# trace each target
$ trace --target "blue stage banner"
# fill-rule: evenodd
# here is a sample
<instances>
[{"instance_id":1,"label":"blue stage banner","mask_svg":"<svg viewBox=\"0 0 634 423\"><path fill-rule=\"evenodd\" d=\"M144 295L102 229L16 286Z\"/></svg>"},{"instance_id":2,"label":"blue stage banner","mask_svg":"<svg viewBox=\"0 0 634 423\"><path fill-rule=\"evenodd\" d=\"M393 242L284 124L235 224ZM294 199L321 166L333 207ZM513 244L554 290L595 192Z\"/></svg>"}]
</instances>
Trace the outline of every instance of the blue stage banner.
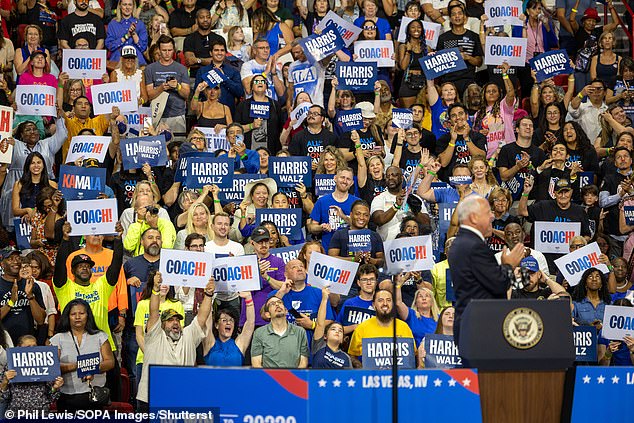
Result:
<instances>
[{"instance_id":1,"label":"blue stage banner","mask_svg":"<svg viewBox=\"0 0 634 423\"><path fill-rule=\"evenodd\" d=\"M396 382L399 392L399 421L415 422L421 419L421 410L425 410L425 420L438 421L447 420L447 410L451 410L452 420L474 423L482 422L478 376L475 369L424 370L399 370L397 381L392 381L391 371L345 370L298 370L228 369L204 367L177 367L152 365L149 370L150 374L149 398L151 412L164 409L213 410L218 413L220 422L279 423L381 423L390 422L392 417L392 385ZM176 391L166 380L188 380L188 384L182 384ZM254 394L245 399L245 385ZM214 395L209 395L209 391L218 385L224 388L214 390Z\"/></svg>"},{"instance_id":2,"label":"blue stage banner","mask_svg":"<svg viewBox=\"0 0 634 423\"><path fill-rule=\"evenodd\" d=\"M571 74L575 71L570 66L570 60L566 51L562 49L542 53L535 57L530 59L529 62L531 69L535 71L537 82L539 83L545 80L561 74Z\"/></svg>"},{"instance_id":3,"label":"blue stage banner","mask_svg":"<svg viewBox=\"0 0 634 423\"><path fill-rule=\"evenodd\" d=\"M106 178L106 168L86 168L74 166L60 165L59 189L63 195L65 200L87 200L96 199L100 193L105 192Z\"/></svg>"},{"instance_id":4,"label":"blue stage banner","mask_svg":"<svg viewBox=\"0 0 634 423\"><path fill-rule=\"evenodd\" d=\"M595 423L599 422L620 423L632 423L632 414L617 404L629 404L634 393L634 367L623 367L577 366L576 370L571 421L575 423ZM599 406L603 404L608 406Z\"/></svg>"},{"instance_id":5,"label":"blue stage banner","mask_svg":"<svg viewBox=\"0 0 634 423\"><path fill-rule=\"evenodd\" d=\"M597 362L598 358L597 343L597 331L595 327L591 326L573 326L573 338L576 355L575 361L580 362Z\"/></svg>"},{"instance_id":6,"label":"blue stage banner","mask_svg":"<svg viewBox=\"0 0 634 423\"><path fill-rule=\"evenodd\" d=\"M276 209L269 208L265 209L256 209L256 221L258 225L263 221L272 221L277 227L280 235L287 236L289 240L301 240L302 235L301 231L302 221L301 223L302 210L298 209Z\"/></svg>"},{"instance_id":7,"label":"blue stage banner","mask_svg":"<svg viewBox=\"0 0 634 423\"><path fill-rule=\"evenodd\" d=\"M31 237L32 227L28 222L23 222L21 218L14 218L13 220L16 237L17 248L21 250L31 249L30 241Z\"/></svg>"},{"instance_id":8,"label":"blue stage banner","mask_svg":"<svg viewBox=\"0 0 634 423\"><path fill-rule=\"evenodd\" d=\"M355 92L373 92L375 82L377 81L378 69L376 62L361 63L349 62L344 62L338 61L336 64L335 72L338 82L337 90L349 90Z\"/></svg>"},{"instance_id":9,"label":"blue stage banner","mask_svg":"<svg viewBox=\"0 0 634 423\"><path fill-rule=\"evenodd\" d=\"M265 175L261 174L233 174L232 187L221 189L219 193L219 200L224 204L231 202L240 204L244 198L244 187L250 182L257 180L264 179Z\"/></svg>"},{"instance_id":10,"label":"blue stage banner","mask_svg":"<svg viewBox=\"0 0 634 423\"><path fill-rule=\"evenodd\" d=\"M425 368L453 368L462 366L462 362L458 352L458 348L455 344L453 336L449 335L435 334L425 334L424 345L426 353L425 360Z\"/></svg>"},{"instance_id":11,"label":"blue stage banner","mask_svg":"<svg viewBox=\"0 0 634 423\"><path fill-rule=\"evenodd\" d=\"M297 259L301 249L304 244L300 244L294 245L288 247L284 247L272 249L269 250L270 254L275 256L283 260L285 264L292 260Z\"/></svg>"},{"instance_id":12,"label":"blue stage banner","mask_svg":"<svg viewBox=\"0 0 634 423\"><path fill-rule=\"evenodd\" d=\"M461 70L466 69L466 64L458 48L450 48L452 49L440 50L432 55L425 56L419 59L420 64L427 80L431 80L447 74Z\"/></svg>"},{"instance_id":13,"label":"blue stage banner","mask_svg":"<svg viewBox=\"0 0 634 423\"><path fill-rule=\"evenodd\" d=\"M269 157L269 176L274 179L278 187L293 188L298 184L302 183L307 187L312 187L312 162L310 157Z\"/></svg>"},{"instance_id":14,"label":"blue stage banner","mask_svg":"<svg viewBox=\"0 0 634 423\"><path fill-rule=\"evenodd\" d=\"M214 158L202 157L189 157L187 161L187 173L184 184L188 188L201 188L207 185L216 185L220 188L228 188L232 187L232 181L234 174L234 160L223 156Z\"/></svg>"}]
</instances>

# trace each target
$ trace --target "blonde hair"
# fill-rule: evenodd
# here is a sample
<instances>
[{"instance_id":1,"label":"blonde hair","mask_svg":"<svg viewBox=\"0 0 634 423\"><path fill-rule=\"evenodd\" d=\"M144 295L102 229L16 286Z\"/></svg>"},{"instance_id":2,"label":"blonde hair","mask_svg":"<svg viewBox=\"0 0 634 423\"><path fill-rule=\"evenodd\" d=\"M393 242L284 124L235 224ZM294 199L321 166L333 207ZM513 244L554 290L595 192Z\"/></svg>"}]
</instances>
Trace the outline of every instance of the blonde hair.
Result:
<instances>
[{"instance_id":1,"label":"blonde hair","mask_svg":"<svg viewBox=\"0 0 634 423\"><path fill-rule=\"evenodd\" d=\"M331 146L327 146L321 154L315 173L318 174L325 174L326 172L324 162L326 154L330 154L334 156L336 161L336 173L340 170L348 167L347 163L344 158L340 151L335 146L329 145Z\"/></svg>"},{"instance_id":2,"label":"blonde hair","mask_svg":"<svg viewBox=\"0 0 634 423\"><path fill-rule=\"evenodd\" d=\"M135 190L133 193L131 201L131 206L133 209L137 206L135 205L137 197L139 195L139 191L138 189L139 185L148 185L152 198L156 204L159 200L155 195L153 190L151 189L151 185L149 181L141 180L143 181L138 181L136 185Z\"/></svg>"},{"instance_id":3,"label":"blonde hair","mask_svg":"<svg viewBox=\"0 0 634 423\"><path fill-rule=\"evenodd\" d=\"M116 14L115 19L119 23L122 19L121 9L121 5L124 0L119 0L116 10ZM135 0L130 0L132 3L132 7L133 7L132 11L131 16L134 16L134 10L136 6L136 4Z\"/></svg>"},{"instance_id":4,"label":"blonde hair","mask_svg":"<svg viewBox=\"0 0 634 423\"><path fill-rule=\"evenodd\" d=\"M201 203L197 203L191 205L188 210L187 215L187 221L185 229L188 235L197 231L193 223L193 214L197 208L203 208L208 218L206 229L206 235L210 240L213 239L212 221L211 214L208 208L205 204Z\"/></svg>"},{"instance_id":5,"label":"blonde hair","mask_svg":"<svg viewBox=\"0 0 634 423\"><path fill-rule=\"evenodd\" d=\"M416 303L419 295L421 295L424 293L428 293L430 297L431 303L431 308L430 310L432 319L437 322L440 311L432 291L429 289L424 287L418 289L415 293L413 301L411 308L416 313L416 317L420 319L421 315L416 308Z\"/></svg>"}]
</instances>

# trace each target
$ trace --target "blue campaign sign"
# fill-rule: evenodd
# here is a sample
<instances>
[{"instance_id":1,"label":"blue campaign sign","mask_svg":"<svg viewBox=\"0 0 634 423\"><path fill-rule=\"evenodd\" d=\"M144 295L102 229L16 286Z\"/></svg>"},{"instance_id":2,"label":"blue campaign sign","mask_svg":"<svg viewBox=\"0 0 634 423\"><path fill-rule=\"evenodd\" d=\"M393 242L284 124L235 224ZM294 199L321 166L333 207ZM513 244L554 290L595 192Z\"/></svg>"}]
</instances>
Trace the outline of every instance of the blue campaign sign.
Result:
<instances>
[{"instance_id":1,"label":"blue campaign sign","mask_svg":"<svg viewBox=\"0 0 634 423\"><path fill-rule=\"evenodd\" d=\"M625 206L623 207L626 223L627 225L632 226L634 225L634 206Z\"/></svg>"},{"instance_id":2,"label":"blue campaign sign","mask_svg":"<svg viewBox=\"0 0 634 423\"><path fill-rule=\"evenodd\" d=\"M17 374L10 383L39 382L52 381L62 374L60 372L59 353L58 348L54 346L38 346L34 347L19 347L7 349L7 365L9 370L15 370Z\"/></svg>"},{"instance_id":3,"label":"blue campaign sign","mask_svg":"<svg viewBox=\"0 0 634 423\"><path fill-rule=\"evenodd\" d=\"M337 90L349 90L355 92L370 92L374 91L374 85L377 80L378 70L377 62L358 63L352 62L344 62L338 61L336 64L335 72L338 82Z\"/></svg>"},{"instance_id":4,"label":"blue campaign sign","mask_svg":"<svg viewBox=\"0 0 634 423\"><path fill-rule=\"evenodd\" d=\"M561 50L557 50L545 52L529 60L530 68L536 72L536 76L537 82L541 82L549 78L562 74L570 74L574 72L570 65L570 60L566 51L562 49Z\"/></svg>"},{"instance_id":5,"label":"blue campaign sign","mask_svg":"<svg viewBox=\"0 0 634 423\"><path fill-rule=\"evenodd\" d=\"M439 219L438 224L439 228L439 232L441 235L441 239L439 242L439 249L441 252L444 251L444 245L446 234L449 228L451 222L451 218L457 204L444 203L440 203L438 207L439 207Z\"/></svg>"},{"instance_id":6,"label":"blue campaign sign","mask_svg":"<svg viewBox=\"0 0 634 423\"><path fill-rule=\"evenodd\" d=\"M232 187L232 182L234 170L234 160L227 157L221 157L211 158L205 157L194 156L188 157L187 164L187 173L184 184L188 188L201 188L206 185L216 185L220 188L227 188Z\"/></svg>"},{"instance_id":7,"label":"blue campaign sign","mask_svg":"<svg viewBox=\"0 0 634 423\"><path fill-rule=\"evenodd\" d=\"M277 227L280 235L287 236L291 240L301 240L302 210L298 209L278 209L269 208L265 209L256 209L256 221L258 225L265 221L272 221Z\"/></svg>"},{"instance_id":8,"label":"blue campaign sign","mask_svg":"<svg viewBox=\"0 0 634 423\"><path fill-rule=\"evenodd\" d=\"M165 136L164 134L152 137L142 137L138 139L138 151L137 160L141 165L148 163L151 167L164 166L167 164L167 150Z\"/></svg>"},{"instance_id":9,"label":"blue campaign sign","mask_svg":"<svg viewBox=\"0 0 634 423\"><path fill-rule=\"evenodd\" d=\"M326 174L315 175L314 181L315 185L315 194L319 197L325 195L330 194L335 191L335 186L334 175Z\"/></svg>"},{"instance_id":10,"label":"blue campaign sign","mask_svg":"<svg viewBox=\"0 0 634 423\"><path fill-rule=\"evenodd\" d=\"M422 69L428 81L447 74L461 70L466 69L466 64L462 57L458 48L450 48L452 49L441 50L432 55L425 56L419 59Z\"/></svg>"},{"instance_id":11,"label":"blue campaign sign","mask_svg":"<svg viewBox=\"0 0 634 423\"><path fill-rule=\"evenodd\" d=\"M207 82L208 86L212 88L219 85L223 82L227 80L226 74L217 68L213 68L202 77Z\"/></svg>"},{"instance_id":12,"label":"blue campaign sign","mask_svg":"<svg viewBox=\"0 0 634 423\"><path fill-rule=\"evenodd\" d=\"M269 176L274 179L278 187L290 188L294 188L297 184L302 183L307 187L312 186L312 165L311 158L307 157L269 157Z\"/></svg>"},{"instance_id":13,"label":"blue campaign sign","mask_svg":"<svg viewBox=\"0 0 634 423\"><path fill-rule=\"evenodd\" d=\"M597 331L595 327L591 326L573 326L573 340L576 353L576 357L575 361L580 362L597 362L598 358L597 345Z\"/></svg>"},{"instance_id":14,"label":"blue campaign sign","mask_svg":"<svg viewBox=\"0 0 634 423\"><path fill-rule=\"evenodd\" d=\"M588 185L594 184L594 172L586 171L584 172L580 172L577 174L579 181L579 187L580 189Z\"/></svg>"},{"instance_id":15,"label":"blue campaign sign","mask_svg":"<svg viewBox=\"0 0 634 423\"><path fill-rule=\"evenodd\" d=\"M338 30L336 25L330 24L319 34L313 34L307 37L299 39L299 43L302 47L308 60L312 63L320 61L345 47L345 43Z\"/></svg>"},{"instance_id":16,"label":"blue campaign sign","mask_svg":"<svg viewBox=\"0 0 634 423\"><path fill-rule=\"evenodd\" d=\"M344 307L343 322L344 326L359 324L367 320L376 315L376 311L372 309L363 308L359 307L346 306Z\"/></svg>"},{"instance_id":17,"label":"blue campaign sign","mask_svg":"<svg viewBox=\"0 0 634 423\"><path fill-rule=\"evenodd\" d=\"M413 114L412 110L404 108L394 108L392 111L392 127L400 128L404 129L408 129L412 128L413 122Z\"/></svg>"},{"instance_id":18,"label":"blue campaign sign","mask_svg":"<svg viewBox=\"0 0 634 423\"><path fill-rule=\"evenodd\" d=\"M461 357L459 356L458 349L454 341L453 336L449 335L435 334L425 334L424 345L426 353L425 362L425 368L452 368L461 367L462 365Z\"/></svg>"},{"instance_id":19,"label":"blue campaign sign","mask_svg":"<svg viewBox=\"0 0 634 423\"><path fill-rule=\"evenodd\" d=\"M244 187L250 182L257 180L264 179L265 175L261 174L233 174L232 186L228 188L224 188L220 190L219 195L219 200L223 203L227 203L231 202L238 203L242 202L244 198Z\"/></svg>"},{"instance_id":20,"label":"blue campaign sign","mask_svg":"<svg viewBox=\"0 0 634 423\"><path fill-rule=\"evenodd\" d=\"M391 337L382 337L380 338L364 338L362 341L362 349L363 353L362 358L363 368L375 370L382 369L390 369L392 365L393 353L393 348L397 348L397 367L401 369L412 369L416 368L416 352L413 338L397 338L395 347Z\"/></svg>"},{"instance_id":21,"label":"blue campaign sign","mask_svg":"<svg viewBox=\"0 0 634 423\"><path fill-rule=\"evenodd\" d=\"M300 251L304 244L300 244L294 245L288 247L284 247L272 249L269 250L271 255L273 255L283 260L285 264L292 260L297 259Z\"/></svg>"},{"instance_id":22,"label":"blue campaign sign","mask_svg":"<svg viewBox=\"0 0 634 423\"><path fill-rule=\"evenodd\" d=\"M94 353L79 355L77 358L77 375L80 379L86 376L93 375L101 373L99 367L101 362L99 351Z\"/></svg>"},{"instance_id":23,"label":"blue campaign sign","mask_svg":"<svg viewBox=\"0 0 634 423\"><path fill-rule=\"evenodd\" d=\"M447 268L445 272L446 278L446 292L445 296L447 301L452 303L456 301L454 287L453 289L453 284L451 276L451 273L449 268Z\"/></svg>"},{"instance_id":24,"label":"blue campaign sign","mask_svg":"<svg viewBox=\"0 0 634 423\"><path fill-rule=\"evenodd\" d=\"M268 119L270 114L270 102L257 102L253 101L250 105L250 117L255 119L257 118L264 119Z\"/></svg>"},{"instance_id":25,"label":"blue campaign sign","mask_svg":"<svg viewBox=\"0 0 634 423\"><path fill-rule=\"evenodd\" d=\"M361 109L357 108L349 110L339 110L337 113L337 124L340 128L343 133L348 132L355 130L359 130L363 129L363 121Z\"/></svg>"},{"instance_id":26,"label":"blue campaign sign","mask_svg":"<svg viewBox=\"0 0 634 423\"><path fill-rule=\"evenodd\" d=\"M472 178L469 176L449 176L449 181L450 185L455 187L459 185L468 185L472 184Z\"/></svg>"},{"instance_id":27,"label":"blue campaign sign","mask_svg":"<svg viewBox=\"0 0 634 423\"><path fill-rule=\"evenodd\" d=\"M513 200L519 200L523 191L524 179L519 173L507 181L503 181L501 184L502 187L509 190L511 194Z\"/></svg>"},{"instance_id":28,"label":"blue campaign sign","mask_svg":"<svg viewBox=\"0 0 634 423\"><path fill-rule=\"evenodd\" d=\"M371 231L368 229L363 229L359 230L348 230L348 251L353 254L357 252L371 252Z\"/></svg>"},{"instance_id":29,"label":"blue campaign sign","mask_svg":"<svg viewBox=\"0 0 634 423\"><path fill-rule=\"evenodd\" d=\"M61 165L60 169L59 188L66 200L85 200L96 199L99 194L105 192L106 180L106 168L86 168L74 166Z\"/></svg>"},{"instance_id":30,"label":"blue campaign sign","mask_svg":"<svg viewBox=\"0 0 634 423\"><path fill-rule=\"evenodd\" d=\"M191 152L184 154L180 154L178 163L175 172L174 181L184 183L186 179L187 175L188 163L190 158L195 157L212 159L216 157L214 153L210 152L199 152Z\"/></svg>"},{"instance_id":31,"label":"blue campaign sign","mask_svg":"<svg viewBox=\"0 0 634 423\"><path fill-rule=\"evenodd\" d=\"M634 368L614 366L609 367L591 366L577 366L576 370L571 421L575 423L594 423L599 422L622 423L631 423L632 415L628 412L624 412L623 407L615 406L601 407L596 404L627 404L631 401L634 382Z\"/></svg>"},{"instance_id":32,"label":"blue campaign sign","mask_svg":"<svg viewBox=\"0 0 634 423\"><path fill-rule=\"evenodd\" d=\"M340 423L360 422L367 423L384 423L392 420L392 384L397 384L399 399L399 421L420 421L420 410L425 409L425 418L431 421L447 420L447 409L451 410L452 419L474 423L482 422L478 373L473 369L421 370L399 370L398 380L393 381L390 371L371 370L297 370L160 366L155 364L149 368L149 391L150 411L161 409L214 409L218 414L218 421L245 422L268 422L300 423L317 422ZM191 383L184 384L175 390L164 380L186 380ZM261 395L249 395L249 401L245 401L245 386ZM215 386L224 386L210 397L209 390ZM326 404L341 404L337 408Z\"/></svg>"},{"instance_id":33,"label":"blue campaign sign","mask_svg":"<svg viewBox=\"0 0 634 423\"><path fill-rule=\"evenodd\" d=\"M30 244L31 234L32 230L32 226L27 222L23 222L21 218L14 218L13 220L16 237L16 243L18 249L23 250L32 248Z\"/></svg>"}]
</instances>

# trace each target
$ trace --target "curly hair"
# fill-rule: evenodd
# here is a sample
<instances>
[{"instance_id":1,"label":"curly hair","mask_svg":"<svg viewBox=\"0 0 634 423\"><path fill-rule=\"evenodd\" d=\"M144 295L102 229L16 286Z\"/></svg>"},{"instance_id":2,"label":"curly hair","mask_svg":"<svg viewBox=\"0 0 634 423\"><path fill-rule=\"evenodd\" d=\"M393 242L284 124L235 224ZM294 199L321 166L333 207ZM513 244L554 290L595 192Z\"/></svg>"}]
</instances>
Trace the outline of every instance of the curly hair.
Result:
<instances>
[{"instance_id":1,"label":"curly hair","mask_svg":"<svg viewBox=\"0 0 634 423\"><path fill-rule=\"evenodd\" d=\"M585 271L582 275L581 280L572 293L572 297L573 301L577 302L581 301L587 297L587 280L590 275L595 272L599 274L601 281L601 286L599 292L599 297L606 305L611 303L611 296L608 290L607 282L606 278L601 271L595 268L590 268Z\"/></svg>"},{"instance_id":2,"label":"curly hair","mask_svg":"<svg viewBox=\"0 0 634 423\"><path fill-rule=\"evenodd\" d=\"M334 156L337 164L335 173L336 172L347 167L348 167L347 163L344 158L340 151L335 146L329 145L324 150L321 154L315 173L318 174L326 174L326 171L324 163L325 158L326 154L330 154Z\"/></svg>"},{"instance_id":3,"label":"curly hair","mask_svg":"<svg viewBox=\"0 0 634 423\"><path fill-rule=\"evenodd\" d=\"M490 111L491 116L495 118L500 118L500 104L503 98L500 88L497 84L493 82L489 82L483 86L480 94L481 98L480 107L476 113L473 127L475 131L476 130L482 129L482 123L487 114L488 104L486 100L486 92L487 88L491 86L495 87L498 91L498 98L494 103Z\"/></svg>"}]
</instances>

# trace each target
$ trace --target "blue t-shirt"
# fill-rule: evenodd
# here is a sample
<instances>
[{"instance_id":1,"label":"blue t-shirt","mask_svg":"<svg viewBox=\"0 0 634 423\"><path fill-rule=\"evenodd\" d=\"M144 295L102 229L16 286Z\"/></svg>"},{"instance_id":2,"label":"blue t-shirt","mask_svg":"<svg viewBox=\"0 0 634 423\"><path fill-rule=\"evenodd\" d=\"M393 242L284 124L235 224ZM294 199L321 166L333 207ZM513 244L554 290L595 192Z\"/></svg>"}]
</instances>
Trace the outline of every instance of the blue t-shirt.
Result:
<instances>
[{"instance_id":1,"label":"blue t-shirt","mask_svg":"<svg viewBox=\"0 0 634 423\"><path fill-rule=\"evenodd\" d=\"M424 316L417 317L415 310L410 308L407 318L405 321L409 326L414 336L417 346L421 343L426 334L434 333L436 329L437 323L433 318L429 318Z\"/></svg>"},{"instance_id":2,"label":"blue t-shirt","mask_svg":"<svg viewBox=\"0 0 634 423\"><path fill-rule=\"evenodd\" d=\"M348 354L341 350L336 352L329 348L327 344L317 350L313 356L312 361L312 368L329 369L348 369L352 368L351 361Z\"/></svg>"},{"instance_id":3,"label":"blue t-shirt","mask_svg":"<svg viewBox=\"0 0 634 423\"><path fill-rule=\"evenodd\" d=\"M442 188L434 188L434 193L435 199L437 203L443 203L454 204L459 202L460 196L458 192L455 188L451 187L446 187Z\"/></svg>"},{"instance_id":4,"label":"blue t-shirt","mask_svg":"<svg viewBox=\"0 0 634 423\"><path fill-rule=\"evenodd\" d=\"M237 366L242 366L244 363L244 356L236 344L233 338L223 342L216 338L214 345L204 358L205 365L226 367Z\"/></svg>"},{"instance_id":5,"label":"blue t-shirt","mask_svg":"<svg viewBox=\"0 0 634 423\"><path fill-rule=\"evenodd\" d=\"M312 220L321 224L326 223L330 224L332 231L330 232L322 232L322 245L327 252L332 237L335 231L341 227L346 225L344 221L338 216L336 210L330 206L339 206L342 210L344 214L349 215L351 211L351 207L354 202L360 198L350 195L347 198L344 202L339 202L334 199L331 193L319 198L315 204L310 216Z\"/></svg>"},{"instance_id":6,"label":"blue t-shirt","mask_svg":"<svg viewBox=\"0 0 634 423\"><path fill-rule=\"evenodd\" d=\"M376 314L374 310L372 300L364 300L357 296L349 299L344 302L337 317L337 322L345 326L355 324L359 324L368 319L372 317ZM350 316L349 317L355 321L353 322L346 321L346 311L347 307L348 309L352 308L363 309L370 311L367 313L361 313L357 312Z\"/></svg>"},{"instance_id":7,"label":"blue t-shirt","mask_svg":"<svg viewBox=\"0 0 634 423\"><path fill-rule=\"evenodd\" d=\"M443 135L449 132L448 128L444 127L444 123L448 118L447 113L448 107L444 105L441 99L439 98L434 105L431 106L432 120L432 125L431 129L437 140Z\"/></svg>"},{"instance_id":8,"label":"blue t-shirt","mask_svg":"<svg viewBox=\"0 0 634 423\"><path fill-rule=\"evenodd\" d=\"M127 315L134 317L136 311L137 305L140 300L141 295L146 283L149 272L154 269L159 270L160 260L152 263L145 259L146 258L142 255L127 260L123 266L126 279L129 279L136 276L141 282L141 284L138 288L133 285L128 285L128 290L130 300L131 312Z\"/></svg>"}]
</instances>

